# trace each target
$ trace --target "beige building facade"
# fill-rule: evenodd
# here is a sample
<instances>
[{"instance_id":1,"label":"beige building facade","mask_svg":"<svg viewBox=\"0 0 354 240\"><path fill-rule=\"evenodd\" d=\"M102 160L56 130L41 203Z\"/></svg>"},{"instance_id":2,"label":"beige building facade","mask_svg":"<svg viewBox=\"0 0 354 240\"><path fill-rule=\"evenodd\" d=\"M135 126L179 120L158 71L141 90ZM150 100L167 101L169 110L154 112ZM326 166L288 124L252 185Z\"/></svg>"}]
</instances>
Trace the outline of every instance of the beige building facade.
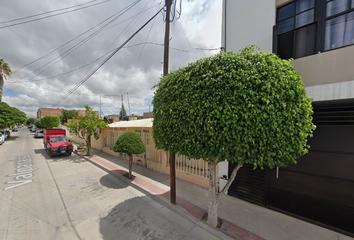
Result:
<instances>
[{"instance_id":1,"label":"beige building facade","mask_svg":"<svg viewBox=\"0 0 354 240\"><path fill-rule=\"evenodd\" d=\"M262 48L262 52L272 52L284 59L291 59L297 72L301 76L308 95L312 99L314 110L313 121L317 127L313 137L309 139L310 151L307 155L298 159L298 164L278 169L253 170L252 168L241 168L235 182L230 189L229 194L242 199L295 217L335 231L331 234L333 239L340 238L340 233L354 237L354 175L347 169L354 169L354 34L354 0L237 0L223 0L222 37L222 47L227 51L237 52L248 45L256 45Z\"/></svg>"}]
</instances>

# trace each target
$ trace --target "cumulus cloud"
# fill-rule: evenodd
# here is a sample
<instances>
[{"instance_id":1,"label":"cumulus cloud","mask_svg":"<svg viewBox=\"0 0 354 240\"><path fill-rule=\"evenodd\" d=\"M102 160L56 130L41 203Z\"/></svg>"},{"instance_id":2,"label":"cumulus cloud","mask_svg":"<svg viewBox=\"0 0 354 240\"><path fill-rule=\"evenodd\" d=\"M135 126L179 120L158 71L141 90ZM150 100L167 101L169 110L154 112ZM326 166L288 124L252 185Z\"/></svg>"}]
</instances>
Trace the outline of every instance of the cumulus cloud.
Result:
<instances>
[{"instance_id":1,"label":"cumulus cloud","mask_svg":"<svg viewBox=\"0 0 354 240\"><path fill-rule=\"evenodd\" d=\"M128 111L127 92L129 93L129 103L131 113L138 114L148 111L153 97L153 87L160 79L163 67L164 13L161 13L72 94L60 103L55 104L61 99L87 76L104 60L108 53L117 48L161 8L164 1L141 0L134 6L123 13L124 9L134 2L130 0L112 0L92 7L42 20L5 28L1 28L11 23L3 22L84 3L88 1L80 0L45 1L37 0L29 1L4 1L0 10L0 37L1 41L0 56L8 63L14 72L5 83L3 101L23 111L30 117L35 117L39 107L50 107L70 109L82 109L85 104L93 106L94 110L99 110L100 101L102 110L105 114L118 114L122 103L122 94L124 106ZM175 70L199 59L216 53L219 51L197 50L197 48L207 49L220 47L221 35L221 0L191 0L182 2L182 13L180 18L171 23L169 70ZM96 32L108 21L102 22L110 16L119 16L102 31ZM85 40L89 35L93 36ZM99 0L95 3L104 1Z\"/></svg>"}]
</instances>

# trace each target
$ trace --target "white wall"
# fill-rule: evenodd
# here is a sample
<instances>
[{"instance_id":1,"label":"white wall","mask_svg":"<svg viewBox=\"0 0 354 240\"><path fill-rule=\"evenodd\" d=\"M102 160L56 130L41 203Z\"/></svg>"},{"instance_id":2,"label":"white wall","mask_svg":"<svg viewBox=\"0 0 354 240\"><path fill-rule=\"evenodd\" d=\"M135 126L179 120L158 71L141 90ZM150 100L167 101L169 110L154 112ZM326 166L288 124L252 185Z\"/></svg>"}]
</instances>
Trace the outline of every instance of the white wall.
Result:
<instances>
[{"instance_id":1,"label":"white wall","mask_svg":"<svg viewBox=\"0 0 354 240\"><path fill-rule=\"evenodd\" d=\"M307 95L314 101L334 100L335 99L349 99L354 98L354 81L346 81L348 82L344 82L327 84L306 87Z\"/></svg>"},{"instance_id":2,"label":"white wall","mask_svg":"<svg viewBox=\"0 0 354 240\"><path fill-rule=\"evenodd\" d=\"M275 0L223 0L222 34L222 45L225 49L226 44L226 51L230 51L237 52L241 49L249 45L256 45L262 48L262 52L272 52L272 45L273 27L275 24L276 9L275 4ZM224 42L226 37L226 43Z\"/></svg>"},{"instance_id":3,"label":"white wall","mask_svg":"<svg viewBox=\"0 0 354 240\"><path fill-rule=\"evenodd\" d=\"M221 162L218 163L218 177L219 191L221 191L223 189L227 182L227 180L222 179L224 175L226 175L228 179L228 168L229 164L226 159L225 161Z\"/></svg>"}]
</instances>

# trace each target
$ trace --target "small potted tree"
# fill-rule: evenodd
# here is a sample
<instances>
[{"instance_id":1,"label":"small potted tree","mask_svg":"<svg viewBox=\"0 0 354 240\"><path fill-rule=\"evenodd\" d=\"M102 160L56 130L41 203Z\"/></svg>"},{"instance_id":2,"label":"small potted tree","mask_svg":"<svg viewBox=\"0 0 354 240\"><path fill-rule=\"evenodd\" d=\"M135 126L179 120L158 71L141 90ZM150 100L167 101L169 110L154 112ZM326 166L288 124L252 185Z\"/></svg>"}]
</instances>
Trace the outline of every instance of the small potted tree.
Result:
<instances>
[{"instance_id":1,"label":"small potted tree","mask_svg":"<svg viewBox=\"0 0 354 240\"><path fill-rule=\"evenodd\" d=\"M145 152L146 151L146 147L143 142L139 134L138 134L134 132L129 131L122 133L118 138L114 145L113 150L115 152L120 152L128 154L129 158L129 177L131 180L132 176L132 172L133 154L141 154Z\"/></svg>"}]
</instances>

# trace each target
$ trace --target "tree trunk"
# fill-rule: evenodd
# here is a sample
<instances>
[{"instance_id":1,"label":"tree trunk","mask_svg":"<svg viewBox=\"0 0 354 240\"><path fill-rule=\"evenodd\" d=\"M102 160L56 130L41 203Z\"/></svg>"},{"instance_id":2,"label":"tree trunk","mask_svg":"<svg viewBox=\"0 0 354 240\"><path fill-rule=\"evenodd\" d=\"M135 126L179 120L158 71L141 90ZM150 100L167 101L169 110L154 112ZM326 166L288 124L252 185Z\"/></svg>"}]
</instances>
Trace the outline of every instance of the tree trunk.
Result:
<instances>
[{"instance_id":1,"label":"tree trunk","mask_svg":"<svg viewBox=\"0 0 354 240\"><path fill-rule=\"evenodd\" d=\"M213 161L212 162L208 162L209 170L209 196L208 215L207 224L213 227L217 227L218 221L218 213L217 215L218 209L218 194L216 188L216 176L216 167L218 162L217 159L213 159Z\"/></svg>"},{"instance_id":2,"label":"tree trunk","mask_svg":"<svg viewBox=\"0 0 354 240\"><path fill-rule=\"evenodd\" d=\"M129 179L133 178L132 177L132 170L133 156L132 154L128 154L129 156Z\"/></svg>"},{"instance_id":3,"label":"tree trunk","mask_svg":"<svg viewBox=\"0 0 354 240\"><path fill-rule=\"evenodd\" d=\"M226 195L228 194L228 190L230 187L236 176L238 171L243 165L242 165L238 163L234 169L233 170L229 178L227 183L221 191L220 193L224 194L222 195Z\"/></svg>"},{"instance_id":4,"label":"tree trunk","mask_svg":"<svg viewBox=\"0 0 354 240\"><path fill-rule=\"evenodd\" d=\"M4 79L1 73L0 76L0 102L2 102L3 91Z\"/></svg>"},{"instance_id":5,"label":"tree trunk","mask_svg":"<svg viewBox=\"0 0 354 240\"><path fill-rule=\"evenodd\" d=\"M87 154L90 155L91 145L91 138L92 137L88 136L86 138L87 152Z\"/></svg>"}]
</instances>

